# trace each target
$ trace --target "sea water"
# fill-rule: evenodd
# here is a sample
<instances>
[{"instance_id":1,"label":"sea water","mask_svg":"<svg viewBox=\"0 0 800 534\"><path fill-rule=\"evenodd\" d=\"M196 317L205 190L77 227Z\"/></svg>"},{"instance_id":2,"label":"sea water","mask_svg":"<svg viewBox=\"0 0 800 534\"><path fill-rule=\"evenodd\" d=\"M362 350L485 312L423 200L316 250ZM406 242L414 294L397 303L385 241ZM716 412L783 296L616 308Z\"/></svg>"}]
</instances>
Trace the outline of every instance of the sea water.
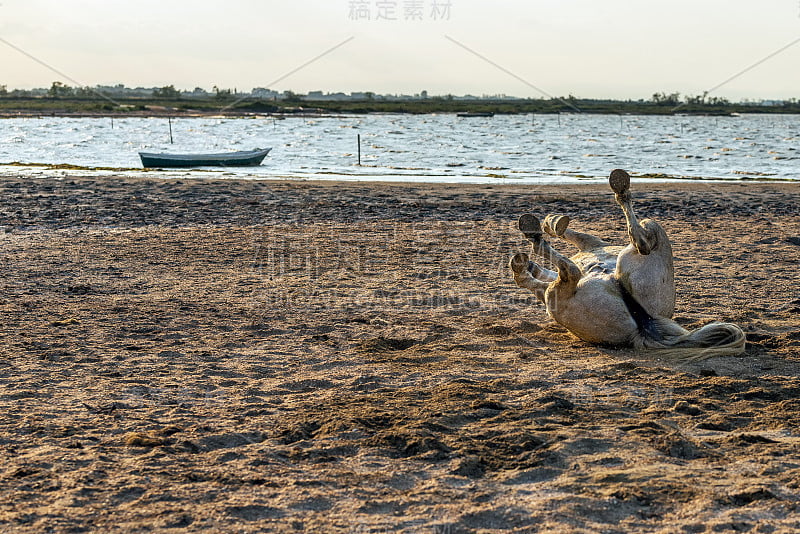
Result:
<instances>
[{"instance_id":1,"label":"sea water","mask_svg":"<svg viewBox=\"0 0 800 534\"><path fill-rule=\"evenodd\" d=\"M800 115L682 116L593 115L583 114L539 115L497 115L493 117L460 118L453 114L373 114L363 115L236 118L174 118L171 122L174 143L170 143L170 124L166 118L70 118L49 117L0 119L0 175L53 174L142 175L138 151L187 153L218 152L273 147L260 167L157 171L147 171L146 176L185 176L266 179L278 178L473 183L569 183L604 180L611 169L620 168L665 179L771 179L800 180ZM84 169L8 166L13 162L25 164L66 164ZM358 162L358 135L361 140L361 166Z\"/></svg>"}]
</instances>

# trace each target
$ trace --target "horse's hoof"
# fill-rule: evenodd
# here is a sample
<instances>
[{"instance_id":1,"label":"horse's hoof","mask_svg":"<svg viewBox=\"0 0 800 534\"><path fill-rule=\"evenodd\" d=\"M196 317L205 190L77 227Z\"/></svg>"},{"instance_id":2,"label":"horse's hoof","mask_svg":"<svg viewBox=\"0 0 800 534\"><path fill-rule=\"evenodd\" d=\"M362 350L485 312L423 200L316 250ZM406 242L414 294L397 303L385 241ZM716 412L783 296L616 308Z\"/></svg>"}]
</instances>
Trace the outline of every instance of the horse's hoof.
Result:
<instances>
[{"instance_id":1,"label":"horse's hoof","mask_svg":"<svg viewBox=\"0 0 800 534\"><path fill-rule=\"evenodd\" d=\"M516 274L521 274L528 266L529 262L529 258L527 254L523 253L518 253L513 257L512 257L509 264L512 271Z\"/></svg>"},{"instance_id":2,"label":"horse's hoof","mask_svg":"<svg viewBox=\"0 0 800 534\"><path fill-rule=\"evenodd\" d=\"M542 227L549 235L556 237L562 237L570 222L570 218L567 216L550 214L545 217Z\"/></svg>"},{"instance_id":3,"label":"horse's hoof","mask_svg":"<svg viewBox=\"0 0 800 534\"><path fill-rule=\"evenodd\" d=\"M614 169L609 176L609 185L615 193L621 195L627 192L630 187L630 175L625 171L621 169Z\"/></svg>"},{"instance_id":4,"label":"horse's hoof","mask_svg":"<svg viewBox=\"0 0 800 534\"><path fill-rule=\"evenodd\" d=\"M540 222L538 218L531 214L525 214L520 217L518 225L520 231L528 238L541 238L542 234L542 230Z\"/></svg>"}]
</instances>

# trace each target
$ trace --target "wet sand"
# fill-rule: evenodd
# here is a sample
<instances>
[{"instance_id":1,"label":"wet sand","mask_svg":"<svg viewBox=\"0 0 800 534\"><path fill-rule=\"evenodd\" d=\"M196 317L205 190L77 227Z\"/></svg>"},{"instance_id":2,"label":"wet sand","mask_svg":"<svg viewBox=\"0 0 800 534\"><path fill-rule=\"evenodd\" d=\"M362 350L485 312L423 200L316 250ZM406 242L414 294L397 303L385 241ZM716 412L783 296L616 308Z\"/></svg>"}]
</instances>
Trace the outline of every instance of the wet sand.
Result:
<instances>
[{"instance_id":1,"label":"wet sand","mask_svg":"<svg viewBox=\"0 0 800 534\"><path fill-rule=\"evenodd\" d=\"M690 329L716 319L737 322L748 335L747 355L678 366L627 351L590 347L548 319L533 295L514 286L505 263L514 252L529 249L514 224L521 212L569 214L575 227L621 243L625 241L624 219L604 186L474 186L200 180L4 178L0 180L3 278L0 302L0 532L486 532L796 532L800 525L800 186L791 184L634 183L634 205L640 215L658 219L674 242L678 298L676 320Z\"/></svg>"}]
</instances>

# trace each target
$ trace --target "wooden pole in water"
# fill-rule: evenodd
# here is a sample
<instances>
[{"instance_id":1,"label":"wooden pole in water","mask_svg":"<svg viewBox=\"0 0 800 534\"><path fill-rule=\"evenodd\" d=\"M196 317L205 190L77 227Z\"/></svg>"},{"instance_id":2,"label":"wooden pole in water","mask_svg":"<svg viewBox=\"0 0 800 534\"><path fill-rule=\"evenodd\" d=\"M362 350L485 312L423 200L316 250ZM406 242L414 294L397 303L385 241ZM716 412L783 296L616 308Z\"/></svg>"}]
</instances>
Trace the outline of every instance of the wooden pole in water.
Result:
<instances>
[{"instance_id":1,"label":"wooden pole in water","mask_svg":"<svg viewBox=\"0 0 800 534\"><path fill-rule=\"evenodd\" d=\"M360 134L357 134L358 154L358 165L361 166L361 139Z\"/></svg>"},{"instance_id":2,"label":"wooden pole in water","mask_svg":"<svg viewBox=\"0 0 800 534\"><path fill-rule=\"evenodd\" d=\"M171 117L168 117L169 128L170 136L170 143L173 144L174 144L173 137L171 119Z\"/></svg>"},{"instance_id":3,"label":"wooden pole in water","mask_svg":"<svg viewBox=\"0 0 800 534\"><path fill-rule=\"evenodd\" d=\"M111 119L111 129L114 129L114 120L112 116Z\"/></svg>"},{"instance_id":4,"label":"wooden pole in water","mask_svg":"<svg viewBox=\"0 0 800 534\"><path fill-rule=\"evenodd\" d=\"M559 128L561 125L560 112L557 113L558 123Z\"/></svg>"}]
</instances>

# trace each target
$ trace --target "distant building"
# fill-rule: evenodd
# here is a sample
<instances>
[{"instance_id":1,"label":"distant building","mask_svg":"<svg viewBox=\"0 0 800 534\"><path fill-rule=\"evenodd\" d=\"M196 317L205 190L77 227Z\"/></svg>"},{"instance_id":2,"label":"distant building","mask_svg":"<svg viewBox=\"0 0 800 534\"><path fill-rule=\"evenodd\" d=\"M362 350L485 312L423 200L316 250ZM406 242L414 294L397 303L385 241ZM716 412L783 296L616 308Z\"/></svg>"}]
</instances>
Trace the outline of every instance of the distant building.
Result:
<instances>
[{"instance_id":1,"label":"distant building","mask_svg":"<svg viewBox=\"0 0 800 534\"><path fill-rule=\"evenodd\" d=\"M269 99L275 99L279 98L280 94L276 91L265 88L254 88L251 92L251 96L256 98Z\"/></svg>"},{"instance_id":2,"label":"distant building","mask_svg":"<svg viewBox=\"0 0 800 534\"><path fill-rule=\"evenodd\" d=\"M148 88L140 87L136 87L138 88L128 90L127 96L140 97L146 97L148 98L152 96L153 92L158 88L154 87Z\"/></svg>"},{"instance_id":3,"label":"distant building","mask_svg":"<svg viewBox=\"0 0 800 534\"><path fill-rule=\"evenodd\" d=\"M131 89L126 88L124 84L119 84L112 86L96 85L95 90L101 93L109 95L126 95Z\"/></svg>"},{"instance_id":4,"label":"distant building","mask_svg":"<svg viewBox=\"0 0 800 534\"><path fill-rule=\"evenodd\" d=\"M183 97L192 98L205 98L210 96L210 93L204 89L197 86L194 90L190 91L182 91L181 94Z\"/></svg>"},{"instance_id":5,"label":"distant building","mask_svg":"<svg viewBox=\"0 0 800 534\"><path fill-rule=\"evenodd\" d=\"M350 100L354 98L342 92L332 93L325 93L322 91L311 91L304 97L306 100L319 101L341 101Z\"/></svg>"}]
</instances>

